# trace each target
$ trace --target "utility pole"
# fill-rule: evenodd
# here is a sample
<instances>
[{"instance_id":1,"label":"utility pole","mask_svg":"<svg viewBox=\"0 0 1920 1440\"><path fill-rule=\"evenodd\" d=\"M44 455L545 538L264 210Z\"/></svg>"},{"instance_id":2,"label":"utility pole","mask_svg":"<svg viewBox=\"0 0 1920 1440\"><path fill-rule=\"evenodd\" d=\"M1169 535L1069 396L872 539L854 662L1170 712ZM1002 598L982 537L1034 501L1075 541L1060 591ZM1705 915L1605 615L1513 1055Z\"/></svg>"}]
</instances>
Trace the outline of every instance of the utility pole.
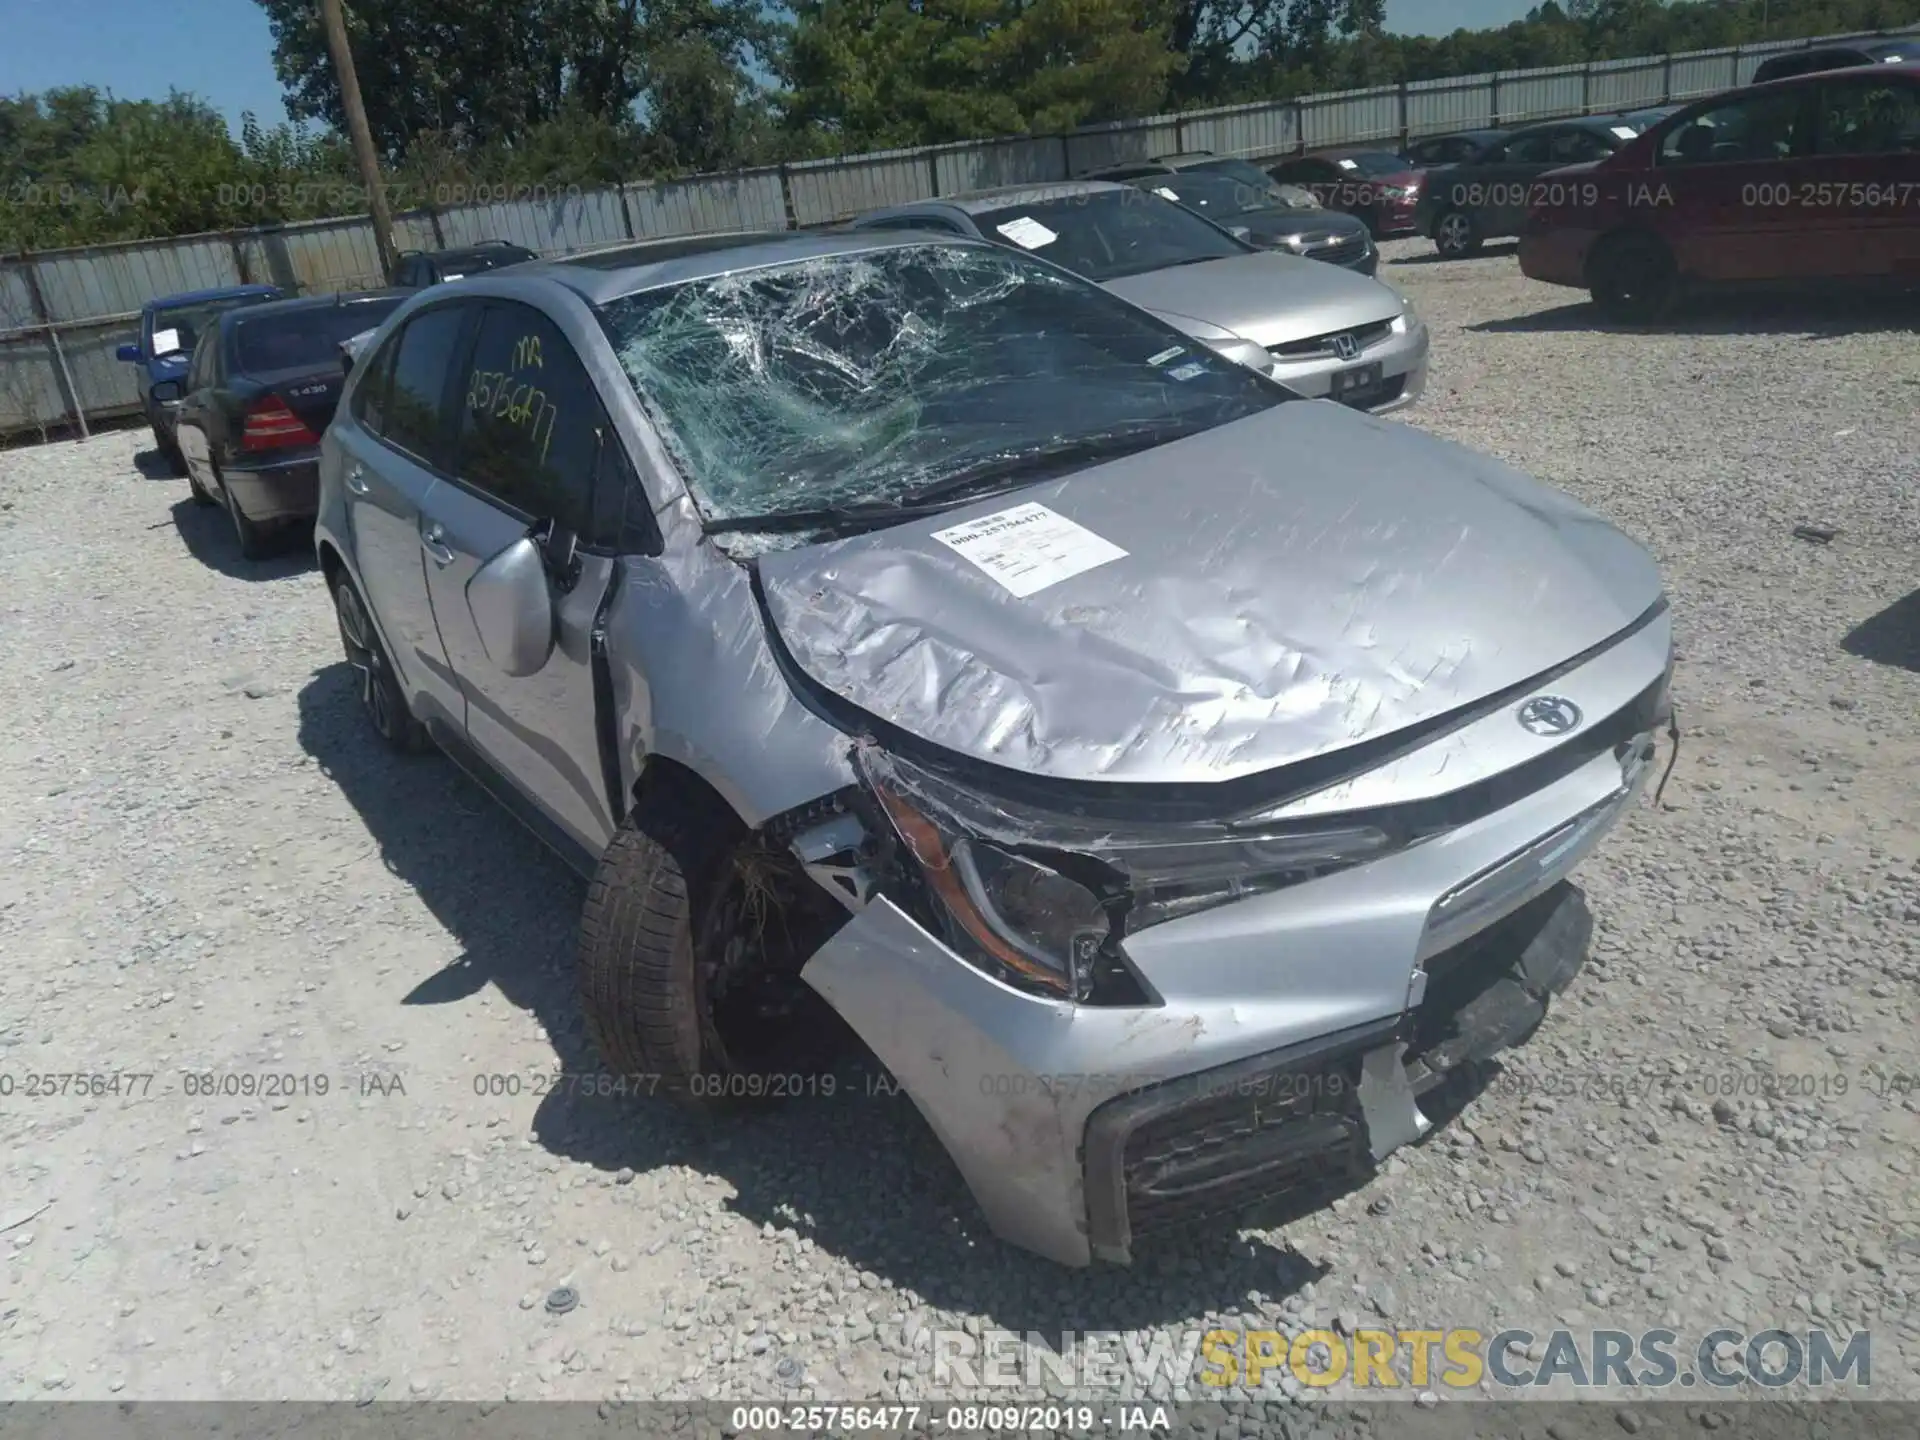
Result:
<instances>
[{"instance_id":1,"label":"utility pole","mask_svg":"<svg viewBox=\"0 0 1920 1440\"><path fill-rule=\"evenodd\" d=\"M342 0L319 0L319 7L340 89L352 146L363 183L369 194L369 207L382 269L381 283L391 276L398 255L393 242L390 216L379 171L379 166L359 89L342 10Z\"/></svg>"}]
</instances>

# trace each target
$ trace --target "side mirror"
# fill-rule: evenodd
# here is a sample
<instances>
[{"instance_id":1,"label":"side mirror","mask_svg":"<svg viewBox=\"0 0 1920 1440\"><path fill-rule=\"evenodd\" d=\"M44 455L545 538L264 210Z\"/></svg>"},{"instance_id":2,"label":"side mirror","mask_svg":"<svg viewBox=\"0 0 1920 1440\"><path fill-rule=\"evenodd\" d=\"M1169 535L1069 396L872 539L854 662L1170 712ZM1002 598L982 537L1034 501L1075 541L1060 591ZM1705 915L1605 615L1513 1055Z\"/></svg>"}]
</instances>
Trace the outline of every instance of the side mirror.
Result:
<instances>
[{"instance_id":1,"label":"side mirror","mask_svg":"<svg viewBox=\"0 0 1920 1440\"><path fill-rule=\"evenodd\" d=\"M119 361L129 363L140 363L142 359L141 346L137 343L123 343L116 349L116 357Z\"/></svg>"},{"instance_id":2,"label":"side mirror","mask_svg":"<svg viewBox=\"0 0 1920 1440\"><path fill-rule=\"evenodd\" d=\"M466 584L467 602L487 658L509 676L524 677L540 671L550 657L555 643L555 618L549 589L546 558L540 543L533 534L520 538L480 567Z\"/></svg>"},{"instance_id":3,"label":"side mirror","mask_svg":"<svg viewBox=\"0 0 1920 1440\"><path fill-rule=\"evenodd\" d=\"M153 385L149 391L154 400L163 403L176 403L182 398L182 386L178 381L164 380Z\"/></svg>"},{"instance_id":4,"label":"side mirror","mask_svg":"<svg viewBox=\"0 0 1920 1440\"><path fill-rule=\"evenodd\" d=\"M1251 243L1252 239L1252 232L1249 226L1242 225L1234 225L1227 227L1228 233L1242 242Z\"/></svg>"}]
</instances>

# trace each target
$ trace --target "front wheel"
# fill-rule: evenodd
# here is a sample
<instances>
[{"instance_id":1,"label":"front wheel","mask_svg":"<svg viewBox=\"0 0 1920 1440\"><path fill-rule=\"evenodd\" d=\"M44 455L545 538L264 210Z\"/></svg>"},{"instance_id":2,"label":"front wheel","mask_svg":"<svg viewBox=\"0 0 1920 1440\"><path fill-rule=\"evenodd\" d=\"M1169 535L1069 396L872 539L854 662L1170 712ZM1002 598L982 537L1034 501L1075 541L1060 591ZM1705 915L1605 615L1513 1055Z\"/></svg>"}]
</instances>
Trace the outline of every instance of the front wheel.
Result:
<instances>
[{"instance_id":1,"label":"front wheel","mask_svg":"<svg viewBox=\"0 0 1920 1440\"><path fill-rule=\"evenodd\" d=\"M1671 252L1659 238L1644 234L1624 234L1602 241L1589 263L1590 291L1594 303L1608 319L1641 325L1659 320L1671 310L1678 293L1678 270Z\"/></svg>"},{"instance_id":2,"label":"front wheel","mask_svg":"<svg viewBox=\"0 0 1920 1440\"><path fill-rule=\"evenodd\" d=\"M1439 255L1448 259L1464 259L1474 254L1482 247L1483 239L1479 227L1472 214L1466 210L1454 209L1442 214L1434 225L1433 236Z\"/></svg>"},{"instance_id":3,"label":"front wheel","mask_svg":"<svg viewBox=\"0 0 1920 1440\"><path fill-rule=\"evenodd\" d=\"M785 852L764 847L741 826L724 801L696 782L669 771L654 778L602 856L584 905L579 944L579 978L586 1026L608 1071L698 1108L820 1092L844 1034L839 1018L800 977L800 969L846 914Z\"/></svg>"},{"instance_id":4,"label":"front wheel","mask_svg":"<svg viewBox=\"0 0 1920 1440\"><path fill-rule=\"evenodd\" d=\"M376 733L389 748L406 754L426 749L427 732L412 715L379 638L351 580L342 572L331 582L338 626L348 663L355 669L360 682L361 702Z\"/></svg>"}]
</instances>

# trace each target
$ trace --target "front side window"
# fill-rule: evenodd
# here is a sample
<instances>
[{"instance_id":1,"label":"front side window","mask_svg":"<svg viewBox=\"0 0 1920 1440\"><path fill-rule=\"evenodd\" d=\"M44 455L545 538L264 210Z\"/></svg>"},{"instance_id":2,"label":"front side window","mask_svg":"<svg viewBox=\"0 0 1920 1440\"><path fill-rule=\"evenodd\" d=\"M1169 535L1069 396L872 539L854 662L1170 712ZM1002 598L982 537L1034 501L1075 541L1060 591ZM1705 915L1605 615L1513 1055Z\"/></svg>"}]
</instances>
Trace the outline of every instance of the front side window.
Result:
<instances>
[{"instance_id":1,"label":"front side window","mask_svg":"<svg viewBox=\"0 0 1920 1440\"><path fill-rule=\"evenodd\" d=\"M1202 261L1229 258L1247 253L1249 248L1173 202L1129 186L1121 189L1058 195L1027 205L1010 206L978 214L973 218L983 237L1033 253L1095 281L1104 281Z\"/></svg>"},{"instance_id":2,"label":"front side window","mask_svg":"<svg viewBox=\"0 0 1920 1440\"><path fill-rule=\"evenodd\" d=\"M1513 163L1542 163L1548 161L1551 136L1543 131L1514 137L1506 145L1503 160Z\"/></svg>"},{"instance_id":3,"label":"front side window","mask_svg":"<svg viewBox=\"0 0 1920 1440\"><path fill-rule=\"evenodd\" d=\"M209 331L195 347L189 367L187 386L189 391L201 389L212 383L214 367L213 358L218 348L218 336L216 331Z\"/></svg>"},{"instance_id":4,"label":"front side window","mask_svg":"<svg viewBox=\"0 0 1920 1440\"><path fill-rule=\"evenodd\" d=\"M1288 393L1097 288L1012 250L932 243L825 257L641 292L606 304L601 317L619 362L655 422L708 523L786 516L831 507L898 507L983 474L1013 476L1066 457L1144 448L1252 415L1286 400Z\"/></svg>"},{"instance_id":5,"label":"front side window","mask_svg":"<svg viewBox=\"0 0 1920 1440\"><path fill-rule=\"evenodd\" d=\"M1676 125L1660 138L1659 163L1664 166L1774 161L1805 152L1807 136L1805 90L1797 87L1783 91L1750 95L1695 113L1687 122Z\"/></svg>"},{"instance_id":6,"label":"front side window","mask_svg":"<svg viewBox=\"0 0 1920 1440\"><path fill-rule=\"evenodd\" d=\"M471 306L443 305L422 311L408 321L398 337L380 430L383 439L431 467L445 467L444 408L451 373L459 359L460 346Z\"/></svg>"},{"instance_id":7,"label":"front side window","mask_svg":"<svg viewBox=\"0 0 1920 1440\"><path fill-rule=\"evenodd\" d=\"M1920 152L1920 86L1882 81L1875 83L1861 78L1827 82L1819 86L1819 130L1815 153L1822 155L1877 155Z\"/></svg>"},{"instance_id":8,"label":"front side window","mask_svg":"<svg viewBox=\"0 0 1920 1440\"><path fill-rule=\"evenodd\" d=\"M571 343L548 316L531 306L494 302L485 309L461 394L453 470L461 479L527 516L555 520L580 536L589 532L591 489L606 418L595 389Z\"/></svg>"}]
</instances>

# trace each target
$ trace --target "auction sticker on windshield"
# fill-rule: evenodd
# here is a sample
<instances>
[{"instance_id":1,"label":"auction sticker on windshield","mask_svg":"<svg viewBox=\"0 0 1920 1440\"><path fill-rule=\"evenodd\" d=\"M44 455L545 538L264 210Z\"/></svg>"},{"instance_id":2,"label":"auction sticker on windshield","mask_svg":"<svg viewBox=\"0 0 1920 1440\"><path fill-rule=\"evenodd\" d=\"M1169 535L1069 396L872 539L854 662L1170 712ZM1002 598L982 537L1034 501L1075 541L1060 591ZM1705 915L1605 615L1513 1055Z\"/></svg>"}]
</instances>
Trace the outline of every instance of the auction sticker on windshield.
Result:
<instances>
[{"instance_id":1,"label":"auction sticker on windshield","mask_svg":"<svg viewBox=\"0 0 1920 1440\"><path fill-rule=\"evenodd\" d=\"M933 532L932 537L975 565L1014 595L1024 599L1049 586L1127 555L1126 551L1042 504L1030 502Z\"/></svg>"},{"instance_id":2,"label":"auction sticker on windshield","mask_svg":"<svg viewBox=\"0 0 1920 1440\"><path fill-rule=\"evenodd\" d=\"M1056 232L1029 216L1021 216L996 226L998 232L1017 245L1030 250L1043 247L1055 241L1058 237Z\"/></svg>"}]
</instances>

